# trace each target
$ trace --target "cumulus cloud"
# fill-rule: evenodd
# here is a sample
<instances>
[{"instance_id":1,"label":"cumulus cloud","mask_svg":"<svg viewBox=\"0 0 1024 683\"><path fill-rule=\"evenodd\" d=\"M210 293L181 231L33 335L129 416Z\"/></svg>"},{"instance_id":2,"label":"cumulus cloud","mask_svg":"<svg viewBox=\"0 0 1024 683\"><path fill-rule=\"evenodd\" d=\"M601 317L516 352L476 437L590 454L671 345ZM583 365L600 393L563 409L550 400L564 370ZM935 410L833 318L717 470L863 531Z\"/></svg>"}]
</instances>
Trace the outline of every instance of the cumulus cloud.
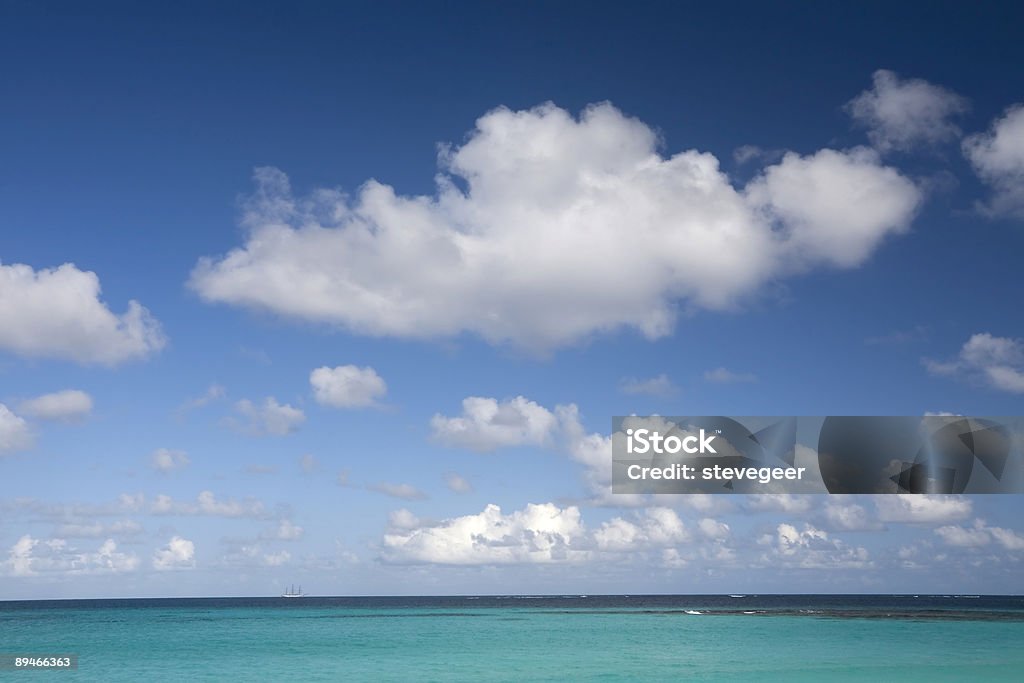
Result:
<instances>
[{"instance_id":1,"label":"cumulus cloud","mask_svg":"<svg viewBox=\"0 0 1024 683\"><path fill-rule=\"evenodd\" d=\"M505 446L534 445L555 449L583 466L583 479L593 505L633 507L650 504L650 497L638 494L612 494L612 444L618 439L624 444L626 437L622 430L609 435L598 432L588 432L582 421L579 409L575 404L558 404L551 410L521 396L513 400L500 402L492 398L472 397L463 402L464 413L460 418L434 417L435 436L448 445L468 447L481 452ZM692 494L681 497L680 502L706 514L723 512L732 506L721 497ZM654 431L665 432L674 428L663 418L655 416L647 418L630 417L632 427L644 426ZM817 474L817 453L798 443L795 462ZM807 493L824 492L823 484L807 482Z\"/></svg>"},{"instance_id":2,"label":"cumulus cloud","mask_svg":"<svg viewBox=\"0 0 1024 683\"><path fill-rule=\"evenodd\" d=\"M908 151L919 146L932 146L958 138L962 132L952 121L970 108L967 100L953 92L920 79L902 79L892 71L882 69L873 73L873 88L863 92L846 105L846 110L857 123L867 128L872 145L882 151Z\"/></svg>"},{"instance_id":3,"label":"cumulus cloud","mask_svg":"<svg viewBox=\"0 0 1024 683\"><path fill-rule=\"evenodd\" d=\"M1004 215L1024 219L1024 104L1017 104L1007 110L1003 117L995 121L987 133L973 135L964 140L963 151L978 175L992 190L993 194L990 200L981 206L983 212L996 216Z\"/></svg>"},{"instance_id":4,"label":"cumulus cloud","mask_svg":"<svg viewBox=\"0 0 1024 683\"><path fill-rule=\"evenodd\" d=\"M849 546L838 539L831 538L828 533L809 524L804 524L802 531L789 523L782 523L777 526L774 537L770 536L765 540L774 547L763 559L772 561L773 565L806 569L861 569L873 566L866 548Z\"/></svg>"},{"instance_id":5,"label":"cumulus cloud","mask_svg":"<svg viewBox=\"0 0 1024 683\"><path fill-rule=\"evenodd\" d=\"M463 413L457 417L448 417L438 414L433 417L431 423L434 438L446 445L465 448L479 452L486 452L504 447L530 445L539 446L549 442L558 426L558 421L554 413L520 395L510 400L502 401L493 398L471 397L464 399L462 403Z\"/></svg>"},{"instance_id":6,"label":"cumulus cloud","mask_svg":"<svg viewBox=\"0 0 1024 683\"><path fill-rule=\"evenodd\" d=\"M705 381L722 384L739 383L748 383L757 381L756 375L749 373L739 373L731 371L724 367L719 367L705 372L704 377Z\"/></svg>"},{"instance_id":7,"label":"cumulus cloud","mask_svg":"<svg viewBox=\"0 0 1024 683\"><path fill-rule=\"evenodd\" d=\"M255 404L246 398L235 403L235 411L245 419L241 421L233 418L228 418L225 423L253 436L273 435L282 436L295 432L306 419L303 411L288 404L279 404L274 397L267 397L262 404Z\"/></svg>"},{"instance_id":8,"label":"cumulus cloud","mask_svg":"<svg viewBox=\"0 0 1024 683\"><path fill-rule=\"evenodd\" d=\"M698 528L702 535L713 540L720 541L728 539L731 531L728 524L709 518L702 518L698 523Z\"/></svg>"},{"instance_id":9,"label":"cumulus cloud","mask_svg":"<svg viewBox=\"0 0 1024 683\"><path fill-rule=\"evenodd\" d=\"M853 503L837 503L828 503L824 508L825 517L828 521L831 528L848 531L860 531L880 528L877 521L873 520L868 512L863 506Z\"/></svg>"},{"instance_id":10,"label":"cumulus cloud","mask_svg":"<svg viewBox=\"0 0 1024 683\"><path fill-rule=\"evenodd\" d=\"M162 570L190 569L195 567L195 547L193 542L178 536L173 536L165 546L155 551L152 558L152 565L155 570Z\"/></svg>"},{"instance_id":11,"label":"cumulus cloud","mask_svg":"<svg viewBox=\"0 0 1024 683\"><path fill-rule=\"evenodd\" d=\"M659 397L666 397L671 396L677 392L677 388L668 377L666 374L660 374L656 376L648 379L624 378L620 384L620 388L623 393L634 395L647 395Z\"/></svg>"},{"instance_id":12,"label":"cumulus cloud","mask_svg":"<svg viewBox=\"0 0 1024 683\"><path fill-rule=\"evenodd\" d=\"M594 495L596 504L607 504L612 503L621 505L640 504L644 497L637 495L620 495L614 496L611 492L612 470L612 437L599 433L588 433L582 423L578 408L574 403L563 406L557 406L556 411L560 425L562 447L571 459L584 466L583 477L588 490Z\"/></svg>"},{"instance_id":13,"label":"cumulus cloud","mask_svg":"<svg viewBox=\"0 0 1024 683\"><path fill-rule=\"evenodd\" d=\"M74 421L86 417L91 413L93 402L89 394L80 390L63 390L57 392L46 394L21 402L18 407L20 412L36 419L62 421Z\"/></svg>"},{"instance_id":14,"label":"cumulus cloud","mask_svg":"<svg viewBox=\"0 0 1024 683\"><path fill-rule=\"evenodd\" d=\"M100 281L95 273L78 269L75 265L68 263L55 268L36 270L25 264L0 265L0 318L5 322L0 328L0 349L23 356L66 359L85 364L115 365L128 360L143 358L163 348L166 341L159 324L141 304L134 300L129 302L127 311L119 315L112 312L100 298Z\"/></svg>"},{"instance_id":15,"label":"cumulus cloud","mask_svg":"<svg viewBox=\"0 0 1024 683\"><path fill-rule=\"evenodd\" d=\"M652 339L671 334L679 306L713 309L730 308L771 280L818 267L853 267L864 261L886 236L906 231L922 197L915 185L868 150L823 150L805 157L790 153L743 188L734 187L713 155L691 150L663 157L655 130L606 103L590 106L577 118L550 103L520 112L500 107L482 116L464 144L443 150L436 194L404 197L378 181L367 181L353 198L333 189L296 197L282 171L265 168L255 172L257 189L244 214L245 243L222 257L200 259L188 282L203 300L269 311L300 320L326 323L367 335L435 339L471 333L491 342L544 352L619 328L631 328Z\"/></svg>"},{"instance_id":16,"label":"cumulus cloud","mask_svg":"<svg viewBox=\"0 0 1024 683\"><path fill-rule=\"evenodd\" d=\"M27 423L23 418L15 414L5 405L0 402L0 454L28 449L32 446L34 439Z\"/></svg>"},{"instance_id":17,"label":"cumulus cloud","mask_svg":"<svg viewBox=\"0 0 1024 683\"><path fill-rule=\"evenodd\" d=\"M875 503L879 520L883 522L906 523L940 523L967 518L972 512L971 499L958 496L915 494L895 494L875 496Z\"/></svg>"},{"instance_id":18,"label":"cumulus cloud","mask_svg":"<svg viewBox=\"0 0 1024 683\"><path fill-rule=\"evenodd\" d=\"M961 349L957 357L951 361L941 362L928 359L923 360L929 372L936 375L961 376L974 381L979 381L995 389L1012 393L1024 393L1024 340L994 336L988 333L979 333L971 336Z\"/></svg>"},{"instance_id":19,"label":"cumulus cloud","mask_svg":"<svg viewBox=\"0 0 1024 683\"><path fill-rule=\"evenodd\" d=\"M338 408L356 408L376 405L377 401L385 395L387 390L386 384L372 367L359 367L352 364L330 368L325 366L313 370L310 375L310 381L317 403Z\"/></svg>"},{"instance_id":20,"label":"cumulus cloud","mask_svg":"<svg viewBox=\"0 0 1024 683\"><path fill-rule=\"evenodd\" d=\"M507 515L496 505L488 505L481 513L448 519L435 524L426 524L410 529L391 529L383 538L382 557L387 561L401 563L424 563L466 565L568 562L585 559L587 551L577 549L577 543L583 541L585 533L578 508L573 506L562 509L551 503L528 505Z\"/></svg>"},{"instance_id":21,"label":"cumulus cloud","mask_svg":"<svg viewBox=\"0 0 1024 683\"><path fill-rule=\"evenodd\" d=\"M38 539L25 534L9 549L8 558L2 565L8 574L14 576L31 576L49 573L73 575L129 572L135 570L140 563L136 555L119 552L115 541L107 538L95 552L81 551L73 547L64 538Z\"/></svg>"},{"instance_id":22,"label":"cumulus cloud","mask_svg":"<svg viewBox=\"0 0 1024 683\"><path fill-rule=\"evenodd\" d=\"M156 470L166 474L186 467L190 462L190 460L184 451L161 448L155 451L151 454L150 461L151 467Z\"/></svg>"},{"instance_id":23,"label":"cumulus cloud","mask_svg":"<svg viewBox=\"0 0 1024 683\"><path fill-rule=\"evenodd\" d=\"M276 526L266 530L261 534L261 538L268 540L276 540L293 541L301 539L304 534L304 529L289 520L285 519L279 522Z\"/></svg>"},{"instance_id":24,"label":"cumulus cloud","mask_svg":"<svg viewBox=\"0 0 1024 683\"><path fill-rule=\"evenodd\" d=\"M642 515L637 515L631 520L620 517L616 517L602 524L593 534L594 541L598 549L605 551L635 551L657 546L673 545L690 540L690 535L683 522L674 510L662 507L646 509Z\"/></svg>"},{"instance_id":25,"label":"cumulus cloud","mask_svg":"<svg viewBox=\"0 0 1024 683\"><path fill-rule=\"evenodd\" d=\"M806 157L788 152L779 164L766 168L763 174L747 187L747 197L759 211L775 217L775 224L786 237L786 260L809 265L829 265L842 268L852 268L865 261L886 236L905 232L921 200L919 189L893 169L881 166L874 151L860 148L845 152L826 149Z\"/></svg>"},{"instance_id":26,"label":"cumulus cloud","mask_svg":"<svg viewBox=\"0 0 1024 683\"><path fill-rule=\"evenodd\" d=\"M936 528L933 532L943 540L947 545L964 548L979 548L994 543L1009 551L1024 551L1024 536L1010 529L999 527L990 527L983 519L976 519L971 527L948 525Z\"/></svg>"},{"instance_id":27,"label":"cumulus cloud","mask_svg":"<svg viewBox=\"0 0 1024 683\"><path fill-rule=\"evenodd\" d=\"M390 529L405 530L415 529L421 526L421 522L415 514L405 508L401 508L390 513L389 518L389 525Z\"/></svg>"},{"instance_id":28,"label":"cumulus cloud","mask_svg":"<svg viewBox=\"0 0 1024 683\"><path fill-rule=\"evenodd\" d=\"M277 552L266 552L260 541L243 541L224 539L221 540L229 545L229 550L220 559L217 564L223 567L228 567L236 570L241 569L269 567L279 567L291 562L292 556L288 550L281 550Z\"/></svg>"},{"instance_id":29,"label":"cumulus cloud","mask_svg":"<svg viewBox=\"0 0 1024 683\"><path fill-rule=\"evenodd\" d=\"M985 526L985 529L991 534L995 541L1006 549L1012 551L1020 551L1024 550L1024 535L1013 530L999 527L991 527Z\"/></svg>"}]
</instances>

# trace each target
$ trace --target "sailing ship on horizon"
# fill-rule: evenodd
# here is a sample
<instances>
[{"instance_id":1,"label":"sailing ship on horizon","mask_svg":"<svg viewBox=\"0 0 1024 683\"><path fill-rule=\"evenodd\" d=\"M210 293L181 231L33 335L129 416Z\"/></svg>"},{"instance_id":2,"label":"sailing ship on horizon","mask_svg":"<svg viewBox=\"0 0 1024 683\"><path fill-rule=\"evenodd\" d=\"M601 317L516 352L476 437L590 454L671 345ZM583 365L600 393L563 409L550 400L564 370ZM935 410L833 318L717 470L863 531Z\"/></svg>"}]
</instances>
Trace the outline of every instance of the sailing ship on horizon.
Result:
<instances>
[{"instance_id":1,"label":"sailing ship on horizon","mask_svg":"<svg viewBox=\"0 0 1024 683\"><path fill-rule=\"evenodd\" d=\"M281 598L298 598L305 597L305 595L302 591L301 584L296 591L294 583L285 592L281 594Z\"/></svg>"}]
</instances>

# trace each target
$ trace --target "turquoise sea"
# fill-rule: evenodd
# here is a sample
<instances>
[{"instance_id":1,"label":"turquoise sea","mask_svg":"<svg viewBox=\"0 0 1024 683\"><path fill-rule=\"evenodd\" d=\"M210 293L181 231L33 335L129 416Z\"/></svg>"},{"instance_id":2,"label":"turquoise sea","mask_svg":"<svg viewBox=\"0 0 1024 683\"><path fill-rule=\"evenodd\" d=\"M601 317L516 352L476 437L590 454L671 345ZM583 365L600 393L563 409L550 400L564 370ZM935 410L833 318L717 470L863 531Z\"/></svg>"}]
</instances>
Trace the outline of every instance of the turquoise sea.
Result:
<instances>
[{"instance_id":1,"label":"turquoise sea","mask_svg":"<svg viewBox=\"0 0 1024 683\"><path fill-rule=\"evenodd\" d=\"M54 672L1 671L0 679L82 681L565 681L1017 681L1024 679L1024 598L984 596L749 596L570 596L173 599L0 602L0 653L78 654L78 670Z\"/></svg>"}]
</instances>

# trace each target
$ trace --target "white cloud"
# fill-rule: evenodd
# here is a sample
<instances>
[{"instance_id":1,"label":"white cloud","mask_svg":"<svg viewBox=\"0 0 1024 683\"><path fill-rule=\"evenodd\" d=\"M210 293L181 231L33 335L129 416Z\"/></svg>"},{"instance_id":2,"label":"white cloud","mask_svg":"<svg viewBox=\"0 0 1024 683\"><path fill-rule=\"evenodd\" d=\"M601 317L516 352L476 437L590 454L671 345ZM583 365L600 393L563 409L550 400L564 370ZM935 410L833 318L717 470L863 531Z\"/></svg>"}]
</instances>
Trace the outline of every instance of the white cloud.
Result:
<instances>
[{"instance_id":1,"label":"white cloud","mask_svg":"<svg viewBox=\"0 0 1024 683\"><path fill-rule=\"evenodd\" d=\"M728 524L709 518L702 518L698 523L698 528L703 535L711 540L722 541L728 539L730 535L730 528Z\"/></svg>"},{"instance_id":2,"label":"white cloud","mask_svg":"<svg viewBox=\"0 0 1024 683\"><path fill-rule=\"evenodd\" d=\"M684 568L688 565L688 561L683 557L677 548L667 548L662 551L661 562L662 566L672 569Z\"/></svg>"},{"instance_id":3,"label":"white cloud","mask_svg":"<svg viewBox=\"0 0 1024 683\"><path fill-rule=\"evenodd\" d=\"M31 447L34 441L33 436L25 420L11 411L6 405L0 403L0 454L27 449Z\"/></svg>"},{"instance_id":4,"label":"white cloud","mask_svg":"<svg viewBox=\"0 0 1024 683\"><path fill-rule=\"evenodd\" d=\"M959 547L977 547L989 544L991 541L989 534L985 531L983 527L977 526L970 528L949 525L936 528L934 531L946 544Z\"/></svg>"},{"instance_id":5,"label":"white cloud","mask_svg":"<svg viewBox=\"0 0 1024 683\"><path fill-rule=\"evenodd\" d=\"M709 382L724 384L733 383L748 383L757 381L756 375L749 373L738 373L731 371L724 367L719 367L713 370L704 372L704 379Z\"/></svg>"},{"instance_id":6,"label":"white cloud","mask_svg":"<svg viewBox=\"0 0 1024 683\"><path fill-rule=\"evenodd\" d=\"M80 563L94 571L124 572L136 569L139 564L138 558L133 554L118 553L116 543L111 539L107 539L95 553L86 553Z\"/></svg>"},{"instance_id":7,"label":"white cloud","mask_svg":"<svg viewBox=\"0 0 1024 683\"><path fill-rule=\"evenodd\" d=\"M259 541L231 541L224 538L224 542L232 546L230 550L222 556L218 564L223 567L229 567L236 570L241 569L269 567L279 567L291 562L292 556L288 550L281 550L277 552L264 552L264 548ZM262 536L261 538L267 539L270 537Z\"/></svg>"},{"instance_id":8,"label":"white cloud","mask_svg":"<svg viewBox=\"0 0 1024 683\"><path fill-rule=\"evenodd\" d=\"M612 438L599 433L587 433L580 419L578 407L574 404L564 406L557 406L555 411L559 420L564 447L570 458L584 466L584 480L588 489L596 498L595 503L609 503L621 505L638 504L644 499L640 495L615 495L611 493L612 467Z\"/></svg>"},{"instance_id":9,"label":"white cloud","mask_svg":"<svg viewBox=\"0 0 1024 683\"><path fill-rule=\"evenodd\" d=\"M25 534L9 549L8 558L2 565L8 574L15 576L31 576L49 573L65 574L69 575L129 572L135 570L140 563L136 555L119 552L115 541L107 538L95 552L80 551L71 546L62 537L45 540L37 539Z\"/></svg>"},{"instance_id":10,"label":"white cloud","mask_svg":"<svg viewBox=\"0 0 1024 683\"><path fill-rule=\"evenodd\" d=\"M67 359L86 364L114 365L129 360L142 358L163 348L166 341L159 324L138 301L129 301L127 312L116 316L100 298L100 282L95 273L79 269L68 263L56 268L36 270L25 264L0 265L0 318L5 322L0 328L0 349L23 356Z\"/></svg>"},{"instance_id":11,"label":"white cloud","mask_svg":"<svg viewBox=\"0 0 1024 683\"><path fill-rule=\"evenodd\" d=\"M951 120L969 110L968 101L955 93L920 79L901 79L894 72L882 69L873 73L873 88L863 92L846 105L846 109L853 119L868 129L868 136L874 146L882 151L908 151L919 146L932 146L955 139L962 133Z\"/></svg>"},{"instance_id":12,"label":"white cloud","mask_svg":"<svg viewBox=\"0 0 1024 683\"><path fill-rule=\"evenodd\" d=\"M178 536L173 536L166 546L154 552L152 563L154 569L159 570L190 569L195 567L195 547L193 542Z\"/></svg>"},{"instance_id":13,"label":"white cloud","mask_svg":"<svg viewBox=\"0 0 1024 683\"><path fill-rule=\"evenodd\" d=\"M328 323L367 335L434 339L472 332L490 342L544 352L619 328L631 328L652 339L671 334L679 306L724 309L756 293L763 284L819 266L859 266L887 235L905 231L922 197L915 185L867 150L823 150L805 157L790 153L741 190L733 186L713 155L692 150L663 158L655 130L606 103L589 107L577 118L549 103L524 112L498 108L482 116L464 145L444 150L434 196L400 196L389 186L369 180L352 199L336 190L321 190L296 198L284 173L272 168L256 171L257 190L244 215L245 243L222 257L200 259L188 283L205 300L264 310L302 320Z\"/></svg>"},{"instance_id":14,"label":"white cloud","mask_svg":"<svg viewBox=\"0 0 1024 683\"><path fill-rule=\"evenodd\" d=\"M673 395L677 392L677 388L668 377L666 374L660 374L654 377L642 380L630 377L622 380L620 388L624 393L634 395L641 394L659 397L665 397Z\"/></svg>"},{"instance_id":15,"label":"white cloud","mask_svg":"<svg viewBox=\"0 0 1024 683\"><path fill-rule=\"evenodd\" d=\"M304 534L304 529L289 520L285 519L279 522L276 526L264 531L260 538L271 540L276 540L293 541L301 539Z\"/></svg>"},{"instance_id":16,"label":"white cloud","mask_svg":"<svg viewBox=\"0 0 1024 683\"><path fill-rule=\"evenodd\" d=\"M190 462L190 460L185 452L178 450L172 450L164 448L160 448L153 452L150 459L152 468L163 473L169 473L186 467Z\"/></svg>"},{"instance_id":17,"label":"white cloud","mask_svg":"<svg viewBox=\"0 0 1024 683\"><path fill-rule=\"evenodd\" d=\"M19 403L19 411L34 418L45 420L74 421L86 417L91 413L93 402L89 394L80 390L65 390L43 395Z\"/></svg>"},{"instance_id":18,"label":"white cloud","mask_svg":"<svg viewBox=\"0 0 1024 683\"><path fill-rule=\"evenodd\" d=\"M445 474L445 483L448 489L456 493L467 493L472 491L472 485L465 478L454 472Z\"/></svg>"},{"instance_id":19,"label":"white cloud","mask_svg":"<svg viewBox=\"0 0 1024 683\"><path fill-rule=\"evenodd\" d=\"M1019 551L1024 550L1024 535L1009 529L997 527L985 527L996 541L1006 549L1012 551Z\"/></svg>"},{"instance_id":20,"label":"white cloud","mask_svg":"<svg viewBox=\"0 0 1024 683\"><path fill-rule=\"evenodd\" d=\"M551 411L521 396L501 402L493 398L471 397L464 399L462 403L463 411L461 416L451 418L436 414L431 421L434 437L443 444L465 448L479 452L485 452L504 447L528 445L546 445L559 425L556 417Z\"/></svg>"},{"instance_id":21,"label":"white cloud","mask_svg":"<svg viewBox=\"0 0 1024 683\"><path fill-rule=\"evenodd\" d=\"M333 368L321 367L311 371L310 381L317 403L338 408L353 408L374 406L387 392L386 384L372 367L358 367L354 365L346 365Z\"/></svg>"},{"instance_id":22,"label":"white cloud","mask_svg":"<svg viewBox=\"0 0 1024 683\"><path fill-rule=\"evenodd\" d=\"M946 362L941 362L925 359L924 363L930 373L938 375L956 376L961 375L975 381L980 381L995 389L1012 393L1024 393L1024 340L993 336L988 333L979 333L971 336L961 349L956 359Z\"/></svg>"},{"instance_id":23,"label":"white cloud","mask_svg":"<svg viewBox=\"0 0 1024 683\"><path fill-rule=\"evenodd\" d=\"M970 135L963 143L964 153L981 179L994 190L992 198L982 209L991 215L1006 215L1024 219L1024 104L1017 104L1007 110L1003 117L994 122L989 133Z\"/></svg>"},{"instance_id":24,"label":"white cloud","mask_svg":"<svg viewBox=\"0 0 1024 683\"><path fill-rule=\"evenodd\" d=\"M620 517L616 517L604 523L593 534L597 548L604 551L635 551L654 546L672 545L689 540L690 536L684 524L676 512L668 508L658 507L645 510L643 516L633 521Z\"/></svg>"},{"instance_id":25,"label":"white cloud","mask_svg":"<svg viewBox=\"0 0 1024 683\"><path fill-rule=\"evenodd\" d=\"M233 419L228 419L227 424L240 428L244 432L257 436L268 435L276 435L281 436L289 434L297 430L306 419L303 411L288 404L279 404L274 397L267 397L260 406L247 399L243 399L235 404L235 411L246 419L244 425Z\"/></svg>"},{"instance_id":26,"label":"white cloud","mask_svg":"<svg viewBox=\"0 0 1024 683\"><path fill-rule=\"evenodd\" d=\"M524 509L505 515L497 505L488 505L481 513L448 519L436 524L426 524L410 529L391 529L383 538L383 559L392 562L472 565L568 562L585 559L588 552L576 549L577 543L584 539L585 531L577 507L560 508L552 503L528 504Z\"/></svg>"},{"instance_id":27,"label":"white cloud","mask_svg":"<svg viewBox=\"0 0 1024 683\"><path fill-rule=\"evenodd\" d=\"M422 500L428 498L426 494L410 484L404 483L395 483L382 482L368 486L369 490L378 492L388 496L405 500Z\"/></svg>"},{"instance_id":28,"label":"white cloud","mask_svg":"<svg viewBox=\"0 0 1024 683\"><path fill-rule=\"evenodd\" d=\"M883 522L906 523L940 523L962 519L969 517L972 511L971 499L955 496L916 494L875 495L875 502L879 520Z\"/></svg>"},{"instance_id":29,"label":"white cloud","mask_svg":"<svg viewBox=\"0 0 1024 683\"><path fill-rule=\"evenodd\" d=\"M415 514L405 508L401 508L390 513L389 518L389 528L399 530L406 530L415 529L421 526L421 522Z\"/></svg>"},{"instance_id":30,"label":"white cloud","mask_svg":"<svg viewBox=\"0 0 1024 683\"><path fill-rule=\"evenodd\" d=\"M874 529L879 527L878 523L872 520L868 512L863 506L855 504L830 503L825 506L825 517L833 528L850 531L856 531Z\"/></svg>"},{"instance_id":31,"label":"white cloud","mask_svg":"<svg viewBox=\"0 0 1024 683\"><path fill-rule=\"evenodd\" d=\"M783 523L777 526L775 537L769 540L773 545L772 551L763 559L770 560L776 566L781 566L808 569L863 569L873 566L866 548L848 546L840 540L831 538L828 533L809 524L805 524L801 531L791 524Z\"/></svg>"},{"instance_id":32,"label":"white cloud","mask_svg":"<svg viewBox=\"0 0 1024 683\"><path fill-rule=\"evenodd\" d=\"M281 566L287 563L291 560L291 555L287 550L283 550L277 553L267 553L262 556L262 561L265 566L272 567L276 567Z\"/></svg>"},{"instance_id":33,"label":"white cloud","mask_svg":"<svg viewBox=\"0 0 1024 683\"><path fill-rule=\"evenodd\" d=\"M905 232L921 200L921 191L894 169L880 165L876 154L870 150L860 148L844 152L826 149L806 157L788 152L779 164L766 168L762 175L747 187L747 197L759 210L775 217L775 224L786 236L786 260L807 265L818 264L844 268L854 267L864 262L885 237Z\"/></svg>"},{"instance_id":34,"label":"white cloud","mask_svg":"<svg viewBox=\"0 0 1024 683\"><path fill-rule=\"evenodd\" d=\"M195 501L181 501L164 494L156 495L149 508L151 514L164 515L195 516L206 516L236 518L260 518L266 516L264 504L260 500L250 499L239 501L234 499L220 500L210 491L201 491Z\"/></svg>"},{"instance_id":35,"label":"white cloud","mask_svg":"<svg viewBox=\"0 0 1024 683\"><path fill-rule=\"evenodd\" d=\"M1010 529L988 526L984 520L976 519L972 527L964 527L952 525L943 526L935 529L934 533L942 539L947 545L966 548L974 548L986 546L994 542L1010 551L1019 551L1024 550L1024 536Z\"/></svg>"},{"instance_id":36,"label":"white cloud","mask_svg":"<svg viewBox=\"0 0 1024 683\"><path fill-rule=\"evenodd\" d=\"M32 552L34 548L38 543L38 539L34 539L29 535L24 535L11 547L6 565L9 573L14 576L28 576L34 573L31 566L32 560Z\"/></svg>"},{"instance_id":37,"label":"white cloud","mask_svg":"<svg viewBox=\"0 0 1024 683\"><path fill-rule=\"evenodd\" d=\"M311 473L317 470L319 466L319 463L313 454L303 454L299 459L299 466L302 471L307 474Z\"/></svg>"}]
</instances>

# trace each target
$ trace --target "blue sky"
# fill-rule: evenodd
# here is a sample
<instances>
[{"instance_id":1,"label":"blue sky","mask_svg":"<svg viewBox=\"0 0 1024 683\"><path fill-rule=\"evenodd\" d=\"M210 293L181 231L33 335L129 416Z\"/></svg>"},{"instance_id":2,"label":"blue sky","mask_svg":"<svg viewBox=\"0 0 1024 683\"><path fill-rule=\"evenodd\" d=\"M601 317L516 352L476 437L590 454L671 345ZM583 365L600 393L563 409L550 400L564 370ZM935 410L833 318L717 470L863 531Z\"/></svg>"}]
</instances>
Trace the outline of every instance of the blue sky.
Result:
<instances>
[{"instance_id":1,"label":"blue sky","mask_svg":"<svg viewBox=\"0 0 1024 683\"><path fill-rule=\"evenodd\" d=\"M293 582L316 594L751 592L1020 592L1024 543L1021 497L678 497L636 500L609 494L611 415L1020 414L1023 384L1024 121L1019 10L999 5L908 7L731 4L714 10L664 2L632 7L596 4L583 16L568 4L184 4L165 9L8 2L0 12L0 388L0 569L4 598L272 594Z\"/></svg>"}]
</instances>

